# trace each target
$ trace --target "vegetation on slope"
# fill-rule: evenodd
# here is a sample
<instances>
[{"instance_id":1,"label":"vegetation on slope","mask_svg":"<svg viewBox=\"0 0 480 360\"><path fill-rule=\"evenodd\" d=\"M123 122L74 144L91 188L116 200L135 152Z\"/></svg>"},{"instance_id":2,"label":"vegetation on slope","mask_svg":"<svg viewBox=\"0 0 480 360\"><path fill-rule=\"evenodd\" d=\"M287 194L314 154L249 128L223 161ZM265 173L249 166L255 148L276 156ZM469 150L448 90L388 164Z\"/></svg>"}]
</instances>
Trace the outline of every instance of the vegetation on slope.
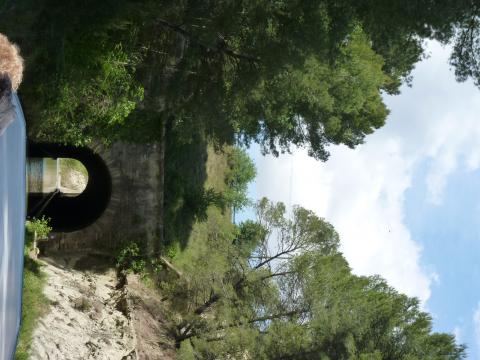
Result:
<instances>
[{"instance_id":1,"label":"vegetation on slope","mask_svg":"<svg viewBox=\"0 0 480 360\"><path fill-rule=\"evenodd\" d=\"M34 241L35 231L40 238L46 237L51 230L48 225L48 220L44 219L35 219L32 221L27 222L26 230L26 241L24 263L23 294L21 328L16 353L16 360L28 360L30 357L30 349L33 333L36 327L37 321L48 311L49 305L49 301L43 293L43 290L46 283L46 275L42 272L40 263L34 260L27 254L32 248Z\"/></svg>"},{"instance_id":2,"label":"vegetation on slope","mask_svg":"<svg viewBox=\"0 0 480 360\"><path fill-rule=\"evenodd\" d=\"M26 256L25 258L23 295L21 329L16 352L16 360L29 360L30 347L34 330L35 330L38 320L48 311L49 301L43 293L43 289L46 282L46 277L42 272L40 264Z\"/></svg>"},{"instance_id":3,"label":"vegetation on slope","mask_svg":"<svg viewBox=\"0 0 480 360\"><path fill-rule=\"evenodd\" d=\"M418 300L399 293L378 276L364 277L353 275L347 262L338 249L340 239L332 226L309 210L297 206L289 217L284 205L263 199L254 205L257 218L237 225L232 223L230 214L215 203L208 204L204 217L195 218L184 247L173 244L163 253L167 260L153 261L153 284L158 287L167 305L171 327L170 332L176 341L179 359L370 359L461 359L465 357L465 346L456 344L453 334L432 333L432 317L422 310ZM227 151L218 154L210 146L207 152L205 189L211 189L220 196L229 191L229 173L234 167ZM149 259L139 260L134 255L130 264L131 270L143 272L148 270ZM137 247L135 255L142 254Z\"/></svg>"}]
</instances>

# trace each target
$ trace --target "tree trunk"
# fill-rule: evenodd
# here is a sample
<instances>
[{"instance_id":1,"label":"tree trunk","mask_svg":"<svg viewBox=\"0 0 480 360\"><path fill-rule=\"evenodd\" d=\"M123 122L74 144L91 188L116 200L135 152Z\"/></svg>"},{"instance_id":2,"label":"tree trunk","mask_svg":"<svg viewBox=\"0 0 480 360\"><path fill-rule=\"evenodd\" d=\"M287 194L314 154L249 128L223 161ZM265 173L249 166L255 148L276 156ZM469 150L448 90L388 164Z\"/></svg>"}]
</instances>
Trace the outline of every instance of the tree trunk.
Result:
<instances>
[{"instance_id":1,"label":"tree trunk","mask_svg":"<svg viewBox=\"0 0 480 360\"><path fill-rule=\"evenodd\" d=\"M158 213L159 217L158 222L158 241L155 245L154 251L158 253L160 251L161 247L164 242L165 234L165 195L164 197L165 191L165 163L166 141L166 132L168 119L165 119L162 123L160 135L160 139L159 162L159 193L158 197L159 209Z\"/></svg>"}]
</instances>

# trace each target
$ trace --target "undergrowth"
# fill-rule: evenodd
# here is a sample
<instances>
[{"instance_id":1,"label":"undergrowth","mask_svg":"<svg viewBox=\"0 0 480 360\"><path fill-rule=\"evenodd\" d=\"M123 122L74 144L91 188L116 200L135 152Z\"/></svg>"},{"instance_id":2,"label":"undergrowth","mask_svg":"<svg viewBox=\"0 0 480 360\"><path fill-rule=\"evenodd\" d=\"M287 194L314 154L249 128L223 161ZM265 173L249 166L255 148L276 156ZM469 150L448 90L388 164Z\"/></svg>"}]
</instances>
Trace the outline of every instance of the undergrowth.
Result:
<instances>
[{"instance_id":1,"label":"undergrowth","mask_svg":"<svg viewBox=\"0 0 480 360\"><path fill-rule=\"evenodd\" d=\"M34 331L39 318L46 314L50 303L42 291L46 283L46 276L42 271L39 263L25 256L23 295L21 328L16 353L15 360L28 360Z\"/></svg>"}]
</instances>

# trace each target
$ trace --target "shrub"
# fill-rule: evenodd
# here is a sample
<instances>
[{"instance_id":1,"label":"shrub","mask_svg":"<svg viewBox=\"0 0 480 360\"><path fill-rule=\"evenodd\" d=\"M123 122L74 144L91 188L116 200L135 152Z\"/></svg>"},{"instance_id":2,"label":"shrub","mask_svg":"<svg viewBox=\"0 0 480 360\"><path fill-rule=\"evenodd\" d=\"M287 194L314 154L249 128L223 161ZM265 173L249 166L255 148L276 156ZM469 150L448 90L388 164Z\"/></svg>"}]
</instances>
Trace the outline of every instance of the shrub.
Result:
<instances>
[{"instance_id":1,"label":"shrub","mask_svg":"<svg viewBox=\"0 0 480 360\"><path fill-rule=\"evenodd\" d=\"M141 252L139 245L135 242L128 242L119 250L116 259L116 263L117 267L120 271L128 273L132 272L136 274L140 274L145 272L146 264Z\"/></svg>"}]
</instances>

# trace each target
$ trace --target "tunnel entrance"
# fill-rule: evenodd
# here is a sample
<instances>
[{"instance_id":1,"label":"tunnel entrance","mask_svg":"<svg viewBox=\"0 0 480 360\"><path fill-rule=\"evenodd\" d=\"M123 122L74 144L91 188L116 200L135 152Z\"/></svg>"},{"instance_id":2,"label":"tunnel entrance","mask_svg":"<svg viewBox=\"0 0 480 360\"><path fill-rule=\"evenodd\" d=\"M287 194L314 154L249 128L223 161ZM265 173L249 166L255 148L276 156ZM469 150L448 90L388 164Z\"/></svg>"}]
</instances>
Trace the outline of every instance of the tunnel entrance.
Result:
<instances>
[{"instance_id":1,"label":"tunnel entrance","mask_svg":"<svg viewBox=\"0 0 480 360\"><path fill-rule=\"evenodd\" d=\"M103 159L89 148L30 142L28 146L28 203L27 216L31 218L44 216L51 219L51 225L54 231L61 232L70 232L82 229L90 225L100 217L110 202L112 183L110 173Z\"/></svg>"},{"instance_id":2,"label":"tunnel entrance","mask_svg":"<svg viewBox=\"0 0 480 360\"><path fill-rule=\"evenodd\" d=\"M27 188L29 193L43 194L46 195L58 190L61 194L73 197L81 194L86 188L88 181L88 172L84 165L78 160L70 158L56 158L58 159L49 158L29 157L27 160Z\"/></svg>"}]
</instances>

